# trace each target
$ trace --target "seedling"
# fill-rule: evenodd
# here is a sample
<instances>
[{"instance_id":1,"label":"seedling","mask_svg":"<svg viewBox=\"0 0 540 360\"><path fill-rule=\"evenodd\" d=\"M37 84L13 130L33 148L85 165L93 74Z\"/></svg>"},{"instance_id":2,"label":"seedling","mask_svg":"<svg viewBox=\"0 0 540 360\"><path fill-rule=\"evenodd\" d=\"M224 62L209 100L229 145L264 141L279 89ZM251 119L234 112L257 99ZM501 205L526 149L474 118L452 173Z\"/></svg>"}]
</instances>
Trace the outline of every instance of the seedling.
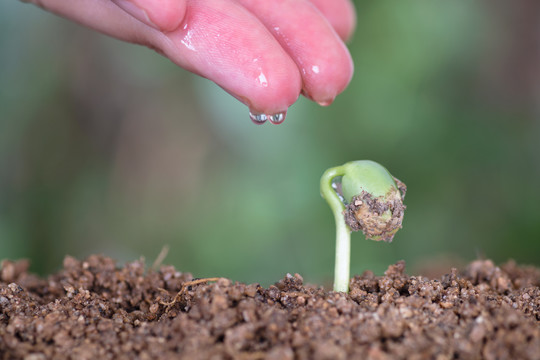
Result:
<instances>
[{"instance_id":1,"label":"seedling","mask_svg":"<svg viewBox=\"0 0 540 360\"><path fill-rule=\"evenodd\" d=\"M392 176L387 169L375 162L367 160L351 162L326 170L321 179L320 187L322 196L326 199L335 217L336 229L336 249L334 291L347 292L349 285L350 257L350 237L351 231L362 231L367 239L391 242L396 232L401 228L405 206L403 204L406 188L405 184Z\"/></svg>"}]
</instances>

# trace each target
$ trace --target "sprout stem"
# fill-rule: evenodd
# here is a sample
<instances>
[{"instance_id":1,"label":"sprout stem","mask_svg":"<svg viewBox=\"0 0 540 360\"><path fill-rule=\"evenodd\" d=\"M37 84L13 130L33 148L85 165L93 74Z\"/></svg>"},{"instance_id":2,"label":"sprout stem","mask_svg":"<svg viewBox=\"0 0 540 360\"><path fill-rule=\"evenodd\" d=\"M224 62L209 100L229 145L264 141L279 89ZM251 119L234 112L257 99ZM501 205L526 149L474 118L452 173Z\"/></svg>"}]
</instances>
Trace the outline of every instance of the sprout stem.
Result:
<instances>
[{"instance_id":1,"label":"sprout stem","mask_svg":"<svg viewBox=\"0 0 540 360\"><path fill-rule=\"evenodd\" d=\"M407 186L393 177L386 168L375 162L367 160L349 162L341 166L334 167L325 171L320 182L321 195L328 203L334 215L336 227L336 247L334 291L339 292L349 292L351 231L362 231L367 239L391 242L395 234L402 226L403 215L405 208L403 200ZM338 188L333 180L337 177L341 177Z\"/></svg>"},{"instance_id":2,"label":"sprout stem","mask_svg":"<svg viewBox=\"0 0 540 360\"><path fill-rule=\"evenodd\" d=\"M321 179L320 186L321 194L328 203L335 217L336 231L336 250L334 282L334 291L339 292L348 292L349 287L350 267L350 246L351 232L345 222L343 214L345 207L343 203L332 186L334 177L343 176L345 172L344 166L338 166L325 171Z\"/></svg>"}]
</instances>

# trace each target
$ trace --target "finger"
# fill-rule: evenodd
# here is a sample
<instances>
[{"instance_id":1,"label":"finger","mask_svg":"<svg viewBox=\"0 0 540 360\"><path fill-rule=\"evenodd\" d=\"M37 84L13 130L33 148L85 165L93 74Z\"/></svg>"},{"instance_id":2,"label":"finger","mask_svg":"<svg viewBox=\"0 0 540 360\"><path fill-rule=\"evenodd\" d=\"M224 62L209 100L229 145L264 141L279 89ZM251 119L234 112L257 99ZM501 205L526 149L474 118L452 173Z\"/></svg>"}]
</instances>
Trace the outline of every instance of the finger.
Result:
<instances>
[{"instance_id":1,"label":"finger","mask_svg":"<svg viewBox=\"0 0 540 360\"><path fill-rule=\"evenodd\" d=\"M301 79L297 66L272 35L256 17L234 1L226 0L207 0L203 1L188 1L185 19L179 28L164 35L159 41L159 46L172 61L187 69L213 81L250 107L253 112L271 114L283 112L297 100L301 89Z\"/></svg>"},{"instance_id":2,"label":"finger","mask_svg":"<svg viewBox=\"0 0 540 360\"><path fill-rule=\"evenodd\" d=\"M356 24L356 12L353 3L349 0L310 0L315 6L327 19L341 38L346 41L350 38L354 31Z\"/></svg>"},{"instance_id":3,"label":"finger","mask_svg":"<svg viewBox=\"0 0 540 360\"><path fill-rule=\"evenodd\" d=\"M75 2L62 0L30 0L30 1L46 10L54 13L105 34L122 40L147 46L151 46L151 40L158 32L157 30L150 28L136 19L125 11L109 0L79 0Z\"/></svg>"},{"instance_id":4,"label":"finger","mask_svg":"<svg viewBox=\"0 0 540 360\"><path fill-rule=\"evenodd\" d=\"M351 79L353 71L352 59L346 47L329 23L311 3L305 0L281 0L269 1L247 0L236 0L258 17L263 24L269 29L295 62L299 69L302 76L303 86L302 90L304 95L322 105L329 105L339 93L345 89Z\"/></svg>"},{"instance_id":5,"label":"finger","mask_svg":"<svg viewBox=\"0 0 540 360\"><path fill-rule=\"evenodd\" d=\"M165 31L166 32L174 30L179 26L185 17L187 1L185 0L111 0L117 5L140 21L161 31Z\"/></svg>"},{"instance_id":6,"label":"finger","mask_svg":"<svg viewBox=\"0 0 540 360\"><path fill-rule=\"evenodd\" d=\"M80 0L76 2L61 0L39 0L38 4L44 8L119 39L142 44L154 48L177 64L215 82L251 108L253 112L271 114L283 112L296 101L301 89L301 78L296 65L275 39L257 19L245 9L230 0L188 1L185 18L180 26L172 32L164 33L146 25L132 16L109 0Z\"/></svg>"},{"instance_id":7,"label":"finger","mask_svg":"<svg viewBox=\"0 0 540 360\"><path fill-rule=\"evenodd\" d=\"M177 30L165 33L146 25L109 0L80 0L76 2L61 0L32 0L46 9L116 38L145 45L155 49L169 58L175 63L215 82L235 97L250 107L253 112L271 114L283 112L297 100L301 90L301 78L296 65L276 40L260 22L248 11L230 0L187 1L186 15Z\"/></svg>"}]
</instances>

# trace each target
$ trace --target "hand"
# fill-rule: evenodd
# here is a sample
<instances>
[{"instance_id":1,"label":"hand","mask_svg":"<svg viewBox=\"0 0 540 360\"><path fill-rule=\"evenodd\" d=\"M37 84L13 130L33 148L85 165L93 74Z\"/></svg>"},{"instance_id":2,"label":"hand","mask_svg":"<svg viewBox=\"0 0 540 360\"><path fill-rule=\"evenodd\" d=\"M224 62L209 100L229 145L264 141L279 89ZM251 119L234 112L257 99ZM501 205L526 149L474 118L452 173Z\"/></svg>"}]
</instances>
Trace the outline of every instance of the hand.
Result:
<instances>
[{"instance_id":1,"label":"hand","mask_svg":"<svg viewBox=\"0 0 540 360\"><path fill-rule=\"evenodd\" d=\"M144 45L154 49L181 67L213 81L249 107L253 114L283 114L296 100L300 93L322 105L329 105L339 93L343 91L352 77L353 67L349 52L343 42L351 35L355 25L354 7L349 0L78 0L29 0L42 7L94 29L123 40Z\"/></svg>"}]
</instances>

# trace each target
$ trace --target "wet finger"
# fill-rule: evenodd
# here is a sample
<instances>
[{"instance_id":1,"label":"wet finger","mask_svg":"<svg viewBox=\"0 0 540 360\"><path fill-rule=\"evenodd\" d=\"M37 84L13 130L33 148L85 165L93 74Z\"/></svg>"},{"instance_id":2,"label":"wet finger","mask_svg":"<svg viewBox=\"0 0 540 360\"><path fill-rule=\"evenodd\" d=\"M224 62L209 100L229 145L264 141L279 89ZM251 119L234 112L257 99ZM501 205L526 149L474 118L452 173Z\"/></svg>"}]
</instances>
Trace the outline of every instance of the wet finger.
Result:
<instances>
[{"instance_id":1,"label":"wet finger","mask_svg":"<svg viewBox=\"0 0 540 360\"><path fill-rule=\"evenodd\" d=\"M253 113L273 114L284 112L296 101L301 89L301 79L297 66L272 35L253 14L233 1L225 0L207 0L203 1L188 1L186 15L178 29L164 34L159 46L172 61L187 69L213 81L247 105Z\"/></svg>"},{"instance_id":2,"label":"wet finger","mask_svg":"<svg viewBox=\"0 0 540 360\"><path fill-rule=\"evenodd\" d=\"M257 16L260 20L276 38L295 62L299 69L302 76L303 86L302 90L304 95L322 105L329 105L339 93L345 89L351 79L353 71L353 63L347 48L328 22L311 3L305 0L281 0L277 1L236 0L243 6Z\"/></svg>"},{"instance_id":3,"label":"wet finger","mask_svg":"<svg viewBox=\"0 0 540 360\"><path fill-rule=\"evenodd\" d=\"M209 0L201 1L187 0L185 15L174 31L168 32L160 31L138 19L109 0L80 0L76 2L61 0L40 0L39 4L48 10L78 22L89 27L122 40L145 45L158 51L180 66L215 82L258 114L278 114L286 111L297 99L301 90L301 77L295 63L276 40L254 15L233 1L227 0Z\"/></svg>"}]
</instances>

